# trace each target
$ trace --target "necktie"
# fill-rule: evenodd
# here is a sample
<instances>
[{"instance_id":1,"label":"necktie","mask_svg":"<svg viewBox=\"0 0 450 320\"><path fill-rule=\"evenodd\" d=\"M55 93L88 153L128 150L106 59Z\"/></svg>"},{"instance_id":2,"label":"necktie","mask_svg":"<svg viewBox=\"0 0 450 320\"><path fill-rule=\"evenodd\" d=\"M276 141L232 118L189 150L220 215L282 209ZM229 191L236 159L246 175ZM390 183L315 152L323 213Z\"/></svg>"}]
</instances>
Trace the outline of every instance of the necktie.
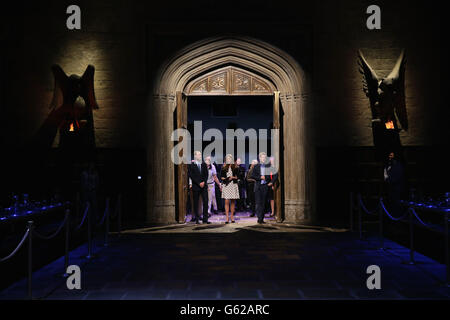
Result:
<instances>
[{"instance_id":1,"label":"necktie","mask_svg":"<svg viewBox=\"0 0 450 320\"><path fill-rule=\"evenodd\" d=\"M199 163L197 163L197 164L199 171L201 171L201 167Z\"/></svg>"}]
</instances>

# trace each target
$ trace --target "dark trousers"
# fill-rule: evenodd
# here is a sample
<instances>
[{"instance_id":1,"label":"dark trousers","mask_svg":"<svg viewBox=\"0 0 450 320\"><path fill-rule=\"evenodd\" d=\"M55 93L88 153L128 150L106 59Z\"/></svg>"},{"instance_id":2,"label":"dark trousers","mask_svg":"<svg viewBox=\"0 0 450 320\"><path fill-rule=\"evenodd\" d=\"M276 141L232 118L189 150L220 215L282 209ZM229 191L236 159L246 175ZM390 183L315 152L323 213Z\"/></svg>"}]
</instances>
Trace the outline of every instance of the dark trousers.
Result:
<instances>
[{"instance_id":1,"label":"dark trousers","mask_svg":"<svg viewBox=\"0 0 450 320\"><path fill-rule=\"evenodd\" d=\"M402 209L400 201L401 199L402 194L402 190L401 186L397 185L388 185L388 200L390 208L393 214L398 216L402 214Z\"/></svg>"},{"instance_id":2,"label":"dark trousers","mask_svg":"<svg viewBox=\"0 0 450 320\"><path fill-rule=\"evenodd\" d=\"M247 203L250 207L251 212L254 213L255 213L255 196L254 187L254 183L249 183L247 189Z\"/></svg>"},{"instance_id":3,"label":"dark trousers","mask_svg":"<svg viewBox=\"0 0 450 320\"><path fill-rule=\"evenodd\" d=\"M216 201L217 205L218 211L224 211L223 199L221 197L221 193L222 193L219 186L216 185L215 188Z\"/></svg>"},{"instance_id":4,"label":"dark trousers","mask_svg":"<svg viewBox=\"0 0 450 320\"><path fill-rule=\"evenodd\" d=\"M194 209L193 218L195 214L195 219L197 222L201 219L198 213L198 205L200 196L202 197L203 207L203 222L207 222L208 220L208 196L207 185L205 185L205 187L200 190L193 190L193 203Z\"/></svg>"},{"instance_id":5,"label":"dark trousers","mask_svg":"<svg viewBox=\"0 0 450 320\"><path fill-rule=\"evenodd\" d=\"M264 220L264 216L265 202L268 190L268 188L267 184L263 184L259 185L255 185L255 195L256 213L258 220L258 222L262 222Z\"/></svg>"},{"instance_id":6,"label":"dark trousers","mask_svg":"<svg viewBox=\"0 0 450 320\"><path fill-rule=\"evenodd\" d=\"M237 199L236 204L237 208L235 209L238 211L243 211L244 209L245 202L245 198L244 185L241 183L238 184L239 194L239 199Z\"/></svg>"}]
</instances>

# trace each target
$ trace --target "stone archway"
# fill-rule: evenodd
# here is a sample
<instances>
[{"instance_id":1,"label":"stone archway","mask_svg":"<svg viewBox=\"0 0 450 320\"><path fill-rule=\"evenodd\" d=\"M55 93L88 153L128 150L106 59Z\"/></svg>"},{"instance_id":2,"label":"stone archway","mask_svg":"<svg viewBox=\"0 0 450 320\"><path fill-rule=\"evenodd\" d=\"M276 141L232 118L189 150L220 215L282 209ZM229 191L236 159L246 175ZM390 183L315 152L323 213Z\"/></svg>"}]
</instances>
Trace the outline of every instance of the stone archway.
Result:
<instances>
[{"instance_id":1,"label":"stone archway","mask_svg":"<svg viewBox=\"0 0 450 320\"><path fill-rule=\"evenodd\" d=\"M174 165L171 161L171 151L174 144L169 138L174 128L174 112L176 108L177 92L183 92L188 84L201 75L227 65L234 65L261 75L272 83L280 93L280 99L283 121L283 132L284 178L284 214L285 222L292 223L308 222L314 219L313 211L314 188L313 161L314 157L311 145L312 136L310 127L311 113L308 106L309 88L307 78L299 64L285 52L266 42L246 37L217 37L203 40L190 45L179 52L159 69L150 99L148 153L148 191L147 223L152 224L162 224L175 223L175 172Z\"/></svg>"}]
</instances>

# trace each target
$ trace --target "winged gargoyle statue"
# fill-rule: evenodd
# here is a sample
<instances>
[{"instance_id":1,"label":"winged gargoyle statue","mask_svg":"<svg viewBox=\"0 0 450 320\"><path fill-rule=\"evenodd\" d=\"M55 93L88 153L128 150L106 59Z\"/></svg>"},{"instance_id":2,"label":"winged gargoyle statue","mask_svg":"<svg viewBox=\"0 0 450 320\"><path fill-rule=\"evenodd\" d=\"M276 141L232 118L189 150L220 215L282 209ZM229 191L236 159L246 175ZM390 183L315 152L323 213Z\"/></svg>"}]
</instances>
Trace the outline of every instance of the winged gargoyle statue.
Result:
<instances>
[{"instance_id":1,"label":"winged gargoyle statue","mask_svg":"<svg viewBox=\"0 0 450 320\"><path fill-rule=\"evenodd\" d=\"M89 64L82 76L73 75L67 76L63 70L59 65L53 65L52 68L55 83L53 97L52 101L50 105L51 111L47 118L39 129L33 140L34 147L51 147L59 129L77 131L84 129L90 130L93 136L93 120L92 109L98 109L98 105L96 101L94 89L94 75L95 67ZM80 105L76 102L79 96L84 99L84 105ZM81 123L80 119L86 119L84 127Z\"/></svg>"},{"instance_id":2,"label":"winged gargoyle statue","mask_svg":"<svg viewBox=\"0 0 450 320\"><path fill-rule=\"evenodd\" d=\"M395 151L400 152L401 145L399 135L399 130L408 130L408 123L405 99L405 67L406 61L403 49L393 69L388 76L381 79L369 65L360 50L358 52L358 62L360 69L360 73L363 74L363 90L369 99L372 115L372 127L374 143L378 160L384 159L388 151ZM396 115L402 127L398 128Z\"/></svg>"}]
</instances>

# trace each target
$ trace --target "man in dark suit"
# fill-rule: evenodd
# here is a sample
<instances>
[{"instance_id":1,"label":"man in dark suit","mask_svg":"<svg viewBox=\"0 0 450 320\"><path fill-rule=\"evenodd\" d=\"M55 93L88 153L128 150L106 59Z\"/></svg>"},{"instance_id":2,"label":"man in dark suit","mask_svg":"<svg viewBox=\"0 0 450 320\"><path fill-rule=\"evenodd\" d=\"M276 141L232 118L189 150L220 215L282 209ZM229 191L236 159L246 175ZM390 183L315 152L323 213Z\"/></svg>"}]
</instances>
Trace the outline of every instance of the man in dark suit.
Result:
<instances>
[{"instance_id":1,"label":"man in dark suit","mask_svg":"<svg viewBox=\"0 0 450 320\"><path fill-rule=\"evenodd\" d=\"M199 219L198 208L199 198L202 197L203 207L203 223L209 224L208 217L208 188L207 184L208 176L208 169L206 164L202 160L202 155L200 151L194 151L194 160L188 167L188 175L192 182L193 201L193 205L194 209L193 216L195 215L196 224L199 224Z\"/></svg>"},{"instance_id":2,"label":"man in dark suit","mask_svg":"<svg viewBox=\"0 0 450 320\"><path fill-rule=\"evenodd\" d=\"M268 190L273 184L269 169L269 165L266 162L267 156L265 152L261 152L259 155L259 159L260 163L255 166L252 173L252 178L256 181L254 186L255 198L256 210L256 214L258 219L258 223L262 224L266 222L264 222L264 211L266 198Z\"/></svg>"}]
</instances>

